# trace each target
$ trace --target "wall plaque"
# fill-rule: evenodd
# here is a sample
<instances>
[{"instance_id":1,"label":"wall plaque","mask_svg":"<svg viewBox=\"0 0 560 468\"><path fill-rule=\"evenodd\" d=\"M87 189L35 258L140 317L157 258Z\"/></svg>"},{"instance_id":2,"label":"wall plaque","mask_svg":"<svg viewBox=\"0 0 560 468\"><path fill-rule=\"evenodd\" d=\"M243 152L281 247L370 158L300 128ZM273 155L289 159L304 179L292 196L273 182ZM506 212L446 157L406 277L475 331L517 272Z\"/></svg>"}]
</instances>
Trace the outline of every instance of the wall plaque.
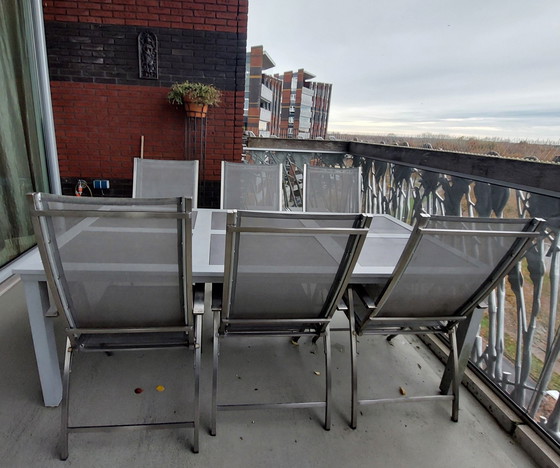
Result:
<instances>
[{"instance_id":1,"label":"wall plaque","mask_svg":"<svg viewBox=\"0 0 560 468\"><path fill-rule=\"evenodd\" d=\"M139 78L144 79L158 79L158 41L157 37L154 33L147 31L143 31L138 36L138 46L139 68Z\"/></svg>"}]
</instances>

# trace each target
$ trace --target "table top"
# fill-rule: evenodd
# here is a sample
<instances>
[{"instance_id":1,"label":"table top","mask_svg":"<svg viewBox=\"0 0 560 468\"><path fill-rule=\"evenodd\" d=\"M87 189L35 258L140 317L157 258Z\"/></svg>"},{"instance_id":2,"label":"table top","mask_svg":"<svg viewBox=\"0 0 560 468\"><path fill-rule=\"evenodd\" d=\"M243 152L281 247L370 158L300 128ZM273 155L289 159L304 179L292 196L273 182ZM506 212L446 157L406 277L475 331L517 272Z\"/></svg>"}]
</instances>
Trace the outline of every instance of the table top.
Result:
<instances>
[{"instance_id":1,"label":"table top","mask_svg":"<svg viewBox=\"0 0 560 468\"><path fill-rule=\"evenodd\" d=\"M388 215L374 215L371 226L356 266L353 272L351 281L355 283L375 283L385 280L391 275L409 237L411 230L410 226ZM193 278L194 282L208 282L219 283L223 281L224 269L226 210L198 209L193 214L192 262ZM14 270L15 274L20 274L23 280L42 281L46 278L38 250L37 250ZM163 263L160 268L163 274L167 269Z\"/></svg>"}]
</instances>

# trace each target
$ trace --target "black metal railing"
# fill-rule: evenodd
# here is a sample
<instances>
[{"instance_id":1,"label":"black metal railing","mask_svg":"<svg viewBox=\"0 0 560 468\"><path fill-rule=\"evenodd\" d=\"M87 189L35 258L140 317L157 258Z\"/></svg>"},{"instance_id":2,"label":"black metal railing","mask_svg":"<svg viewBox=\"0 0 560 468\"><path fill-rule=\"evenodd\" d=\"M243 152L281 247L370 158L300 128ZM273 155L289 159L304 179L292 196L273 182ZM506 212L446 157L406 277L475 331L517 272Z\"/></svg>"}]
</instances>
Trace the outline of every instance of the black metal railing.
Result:
<instances>
[{"instance_id":1,"label":"black metal railing","mask_svg":"<svg viewBox=\"0 0 560 468\"><path fill-rule=\"evenodd\" d=\"M560 269L560 164L430 149L354 142L265 139L251 139L245 152L245 161L249 163L284 163L284 192L286 209L301 209L303 193L302 175L304 164L338 167L362 167L363 211L389 214L409 223L421 212L474 217L540 217L547 220L546 235L525 257L488 299L489 306L482 323L472 353L471 362L518 411L542 428L546 436L560 443L560 333L557 316Z\"/></svg>"}]
</instances>

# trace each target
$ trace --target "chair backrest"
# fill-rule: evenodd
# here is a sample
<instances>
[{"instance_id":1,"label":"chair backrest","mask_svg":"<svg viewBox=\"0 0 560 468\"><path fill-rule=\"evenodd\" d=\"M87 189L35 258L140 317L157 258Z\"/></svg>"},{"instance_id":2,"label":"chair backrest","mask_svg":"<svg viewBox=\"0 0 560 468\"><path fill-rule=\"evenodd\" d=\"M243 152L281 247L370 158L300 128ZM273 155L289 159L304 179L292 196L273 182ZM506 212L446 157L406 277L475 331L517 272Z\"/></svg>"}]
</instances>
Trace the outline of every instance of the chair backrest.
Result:
<instances>
[{"instance_id":1,"label":"chair backrest","mask_svg":"<svg viewBox=\"0 0 560 468\"><path fill-rule=\"evenodd\" d=\"M292 331L299 327L324 328L334 313L350 277L371 223L371 215L353 214L322 214L271 212L251 212L233 211L228 214L224 290L221 319L228 321L229 330L245 328Z\"/></svg>"},{"instance_id":2,"label":"chair backrest","mask_svg":"<svg viewBox=\"0 0 560 468\"><path fill-rule=\"evenodd\" d=\"M532 239L539 236L541 220L533 219L468 218L454 217L431 217L422 214L415 227L390 280L381 292L376 302L376 307L369 315L362 312L356 316L358 332L367 327L370 317L381 321L385 319L425 319L468 315L482 301L530 247Z\"/></svg>"},{"instance_id":3,"label":"chair backrest","mask_svg":"<svg viewBox=\"0 0 560 468\"><path fill-rule=\"evenodd\" d=\"M362 192L361 188L362 180L360 167L352 168L337 168L312 166L304 164L303 211L315 212L357 213L362 211L361 196Z\"/></svg>"},{"instance_id":4,"label":"chair backrest","mask_svg":"<svg viewBox=\"0 0 560 468\"><path fill-rule=\"evenodd\" d=\"M134 158L133 189L133 198L156 198L183 197L192 199L192 207L197 209L198 191L199 165L199 160L161 160Z\"/></svg>"},{"instance_id":5,"label":"chair backrest","mask_svg":"<svg viewBox=\"0 0 560 468\"><path fill-rule=\"evenodd\" d=\"M182 329L193 325L193 307L192 288L185 285L192 285L191 256L191 199L178 198L158 199L132 199L73 197L35 193L30 195L30 207L37 240L50 288L60 313L65 315L71 335L73 329L117 329L178 327Z\"/></svg>"},{"instance_id":6,"label":"chair backrest","mask_svg":"<svg viewBox=\"0 0 560 468\"><path fill-rule=\"evenodd\" d=\"M273 165L234 163L222 161L221 196L221 209L230 209L258 210L271 211L282 210L283 200L282 182L283 172L283 164Z\"/></svg>"}]
</instances>

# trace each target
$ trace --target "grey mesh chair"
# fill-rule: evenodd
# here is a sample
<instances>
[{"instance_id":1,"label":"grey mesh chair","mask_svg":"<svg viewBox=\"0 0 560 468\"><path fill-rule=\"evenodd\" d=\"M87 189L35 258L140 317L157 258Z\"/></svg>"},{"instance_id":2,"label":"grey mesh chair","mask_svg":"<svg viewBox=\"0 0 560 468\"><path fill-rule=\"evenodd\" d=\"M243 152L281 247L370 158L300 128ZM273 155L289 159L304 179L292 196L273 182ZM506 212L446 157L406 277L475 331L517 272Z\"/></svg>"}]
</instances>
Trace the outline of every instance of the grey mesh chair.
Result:
<instances>
[{"instance_id":1,"label":"grey mesh chair","mask_svg":"<svg viewBox=\"0 0 560 468\"><path fill-rule=\"evenodd\" d=\"M64 369L60 450L61 460L68 457L68 432L103 431L135 428L194 427L192 449L198 453L200 351L203 304L203 290L192 287L191 256L191 200L182 198L152 199L82 198L35 193L29 195L31 213L35 231L50 290L59 313L65 318L67 339ZM194 394L193 419L188 421L76 426L69 425L70 378L74 353L85 351L107 352L136 350L145 351L176 347L192 350L194 357L194 374L191 381ZM87 365L87 359L79 359L79 365ZM114 378L118 379L119 373L115 371ZM149 418L158 419L158 413Z\"/></svg>"},{"instance_id":2,"label":"grey mesh chair","mask_svg":"<svg viewBox=\"0 0 560 468\"><path fill-rule=\"evenodd\" d=\"M435 399L452 400L452 421L458 421L460 380L455 332L458 324L469 316L483 301L532 244L532 240L540 235L541 219L516 219L437 217L421 215L415 227L391 278L385 286L377 290L373 287L349 288L348 292L352 369L352 398L351 427L355 429L357 421L357 406L391 402L425 401ZM450 395L413 396L358 400L357 351L357 335L368 334L388 335L390 341L396 334L412 334L446 333L450 342L449 366L453 373ZM354 300L355 293L361 300Z\"/></svg>"},{"instance_id":3,"label":"grey mesh chair","mask_svg":"<svg viewBox=\"0 0 560 468\"><path fill-rule=\"evenodd\" d=\"M179 197L191 198L193 208L197 209L198 192L199 164L199 160L161 160L134 158L133 187L133 198L156 198Z\"/></svg>"},{"instance_id":4,"label":"grey mesh chair","mask_svg":"<svg viewBox=\"0 0 560 468\"><path fill-rule=\"evenodd\" d=\"M361 188L362 180L360 167L354 168L337 168L312 166L304 164L303 201L303 211L314 212L325 212L356 213L362 211L361 192Z\"/></svg>"},{"instance_id":5,"label":"grey mesh chair","mask_svg":"<svg viewBox=\"0 0 560 468\"><path fill-rule=\"evenodd\" d=\"M222 161L221 198L220 209L234 209L276 211L282 210L283 202L282 180L283 174L283 164L273 165L234 163Z\"/></svg>"},{"instance_id":6,"label":"grey mesh chair","mask_svg":"<svg viewBox=\"0 0 560 468\"><path fill-rule=\"evenodd\" d=\"M228 213L226 244L225 274L222 297L216 298L213 306L214 314L212 424L211 434L216 434L216 414L218 410L235 409L325 407L325 430L330 428L330 402L331 372L329 323L341 300L371 223L371 215L352 214L317 214L274 212L233 212ZM242 337L245 341L254 336L284 336L312 335L315 339L324 337L326 377L326 398L321 402L280 403L268 404L218 404L217 399L219 355L225 352L219 348L220 339Z\"/></svg>"}]
</instances>

